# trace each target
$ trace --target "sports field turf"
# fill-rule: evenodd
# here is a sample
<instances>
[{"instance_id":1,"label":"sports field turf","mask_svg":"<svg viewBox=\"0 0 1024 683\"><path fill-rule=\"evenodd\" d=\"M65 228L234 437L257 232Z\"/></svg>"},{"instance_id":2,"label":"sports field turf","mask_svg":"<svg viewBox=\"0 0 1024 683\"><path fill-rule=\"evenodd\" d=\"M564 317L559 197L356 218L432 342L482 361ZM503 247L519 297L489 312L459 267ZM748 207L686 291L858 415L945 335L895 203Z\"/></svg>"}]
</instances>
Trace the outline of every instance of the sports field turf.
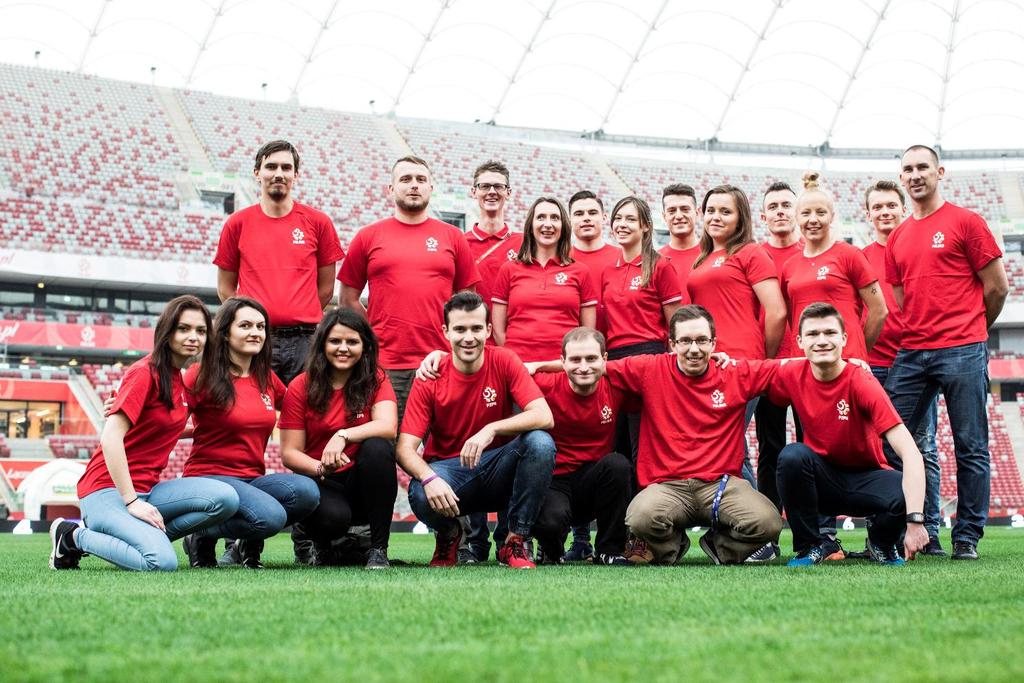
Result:
<instances>
[{"instance_id":1,"label":"sports field turf","mask_svg":"<svg viewBox=\"0 0 1024 683\"><path fill-rule=\"evenodd\" d=\"M116 570L95 558L84 558L81 572L53 572L46 567L49 537L0 535L0 583L3 587L0 681L224 680L493 681L662 680L685 681L815 680L1024 681L1024 529L989 528L976 564L926 557L897 569L854 560L802 570L775 566L713 567L694 544L683 566L669 568L551 567L520 573L494 564L439 570L424 567L434 546L430 537L394 534L389 555L420 565L382 571L298 568L290 564L291 548L286 535L270 541L264 556L271 570L181 570L175 573L142 575ZM863 531L842 533L847 549L862 548Z\"/></svg>"}]
</instances>

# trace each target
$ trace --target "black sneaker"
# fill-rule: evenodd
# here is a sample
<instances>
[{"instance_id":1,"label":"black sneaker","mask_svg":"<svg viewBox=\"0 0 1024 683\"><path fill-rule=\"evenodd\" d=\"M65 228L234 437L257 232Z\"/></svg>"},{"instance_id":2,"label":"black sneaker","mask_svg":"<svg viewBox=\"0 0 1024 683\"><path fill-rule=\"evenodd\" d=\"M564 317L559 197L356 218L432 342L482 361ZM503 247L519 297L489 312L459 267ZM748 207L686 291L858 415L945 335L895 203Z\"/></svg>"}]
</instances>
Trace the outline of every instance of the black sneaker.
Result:
<instances>
[{"instance_id":1,"label":"black sneaker","mask_svg":"<svg viewBox=\"0 0 1024 683\"><path fill-rule=\"evenodd\" d=\"M189 534L184 537L182 541L184 549L188 557L190 567L195 568L214 568L218 567L216 555L216 545L217 539L199 536L195 534Z\"/></svg>"},{"instance_id":2,"label":"black sneaker","mask_svg":"<svg viewBox=\"0 0 1024 683\"><path fill-rule=\"evenodd\" d=\"M263 539L238 539L235 545L240 557L240 564L243 568L250 569L263 569L264 567L261 561L261 554L264 547L264 543Z\"/></svg>"},{"instance_id":3,"label":"black sneaker","mask_svg":"<svg viewBox=\"0 0 1024 683\"><path fill-rule=\"evenodd\" d=\"M562 561L566 563L591 561L594 557L595 553L593 545L589 542L575 541L574 539L568 551L563 554Z\"/></svg>"},{"instance_id":4,"label":"black sneaker","mask_svg":"<svg viewBox=\"0 0 1024 683\"><path fill-rule=\"evenodd\" d=\"M721 565L722 562L718 555L717 550L711 537L711 532L710 530L700 537L699 544L701 548L709 557L715 565Z\"/></svg>"},{"instance_id":5,"label":"black sneaker","mask_svg":"<svg viewBox=\"0 0 1024 683\"><path fill-rule=\"evenodd\" d=\"M825 548L823 543L812 547L806 551L790 559L787 564L788 567L807 567L821 564L825 559L827 547Z\"/></svg>"},{"instance_id":6,"label":"black sneaker","mask_svg":"<svg viewBox=\"0 0 1024 683\"><path fill-rule=\"evenodd\" d=\"M81 550L74 544L74 532L79 526L60 517L53 521L49 530L51 541L51 553L49 561L49 568L56 570L79 569L79 561L83 554Z\"/></svg>"},{"instance_id":7,"label":"black sneaker","mask_svg":"<svg viewBox=\"0 0 1024 683\"><path fill-rule=\"evenodd\" d=\"M221 556L217 561L218 566L223 567L237 566L241 564L241 558L238 552L237 545L237 541L233 539L225 539L225 550Z\"/></svg>"},{"instance_id":8,"label":"black sneaker","mask_svg":"<svg viewBox=\"0 0 1024 683\"><path fill-rule=\"evenodd\" d=\"M457 563L461 565L478 563L478 559L476 554L473 549L467 546L468 547L460 547L457 552Z\"/></svg>"},{"instance_id":9,"label":"black sneaker","mask_svg":"<svg viewBox=\"0 0 1024 683\"><path fill-rule=\"evenodd\" d=\"M378 548L371 548L368 553L365 568L369 570L384 569L390 568L390 564L387 557L386 549Z\"/></svg>"},{"instance_id":10,"label":"black sneaker","mask_svg":"<svg viewBox=\"0 0 1024 683\"><path fill-rule=\"evenodd\" d=\"M922 554L930 556L934 556L943 557L947 556L947 552L944 550L938 537L929 537L929 542L922 551Z\"/></svg>"},{"instance_id":11,"label":"black sneaker","mask_svg":"<svg viewBox=\"0 0 1024 683\"><path fill-rule=\"evenodd\" d=\"M979 558L976 547L976 544L968 541L954 541L953 546L952 560L978 560Z\"/></svg>"},{"instance_id":12,"label":"black sneaker","mask_svg":"<svg viewBox=\"0 0 1024 683\"><path fill-rule=\"evenodd\" d=\"M780 556L780 550L778 545L770 541L752 553L744 560L744 563L768 563L773 561Z\"/></svg>"},{"instance_id":13,"label":"black sneaker","mask_svg":"<svg viewBox=\"0 0 1024 683\"><path fill-rule=\"evenodd\" d=\"M313 550L307 566L319 567L338 566L337 559L333 547L330 543L323 544L319 543L314 543ZM298 558L295 562L298 563Z\"/></svg>"},{"instance_id":14,"label":"black sneaker","mask_svg":"<svg viewBox=\"0 0 1024 683\"><path fill-rule=\"evenodd\" d=\"M846 554L840 542L837 538L825 537L821 543L821 547L824 552L824 561L841 561L846 559Z\"/></svg>"},{"instance_id":15,"label":"black sneaker","mask_svg":"<svg viewBox=\"0 0 1024 683\"><path fill-rule=\"evenodd\" d=\"M599 553L595 555L593 561L595 565L616 566L633 566L633 563L620 554Z\"/></svg>"},{"instance_id":16,"label":"black sneaker","mask_svg":"<svg viewBox=\"0 0 1024 683\"><path fill-rule=\"evenodd\" d=\"M904 566L905 562L898 546L894 544L890 546L880 548L881 559L880 560L881 564L888 566Z\"/></svg>"},{"instance_id":17,"label":"black sneaker","mask_svg":"<svg viewBox=\"0 0 1024 683\"><path fill-rule=\"evenodd\" d=\"M313 541L307 536L304 529L301 524L293 524L291 530L290 534L293 545L294 559L294 564L305 565L313 565L315 558Z\"/></svg>"}]
</instances>

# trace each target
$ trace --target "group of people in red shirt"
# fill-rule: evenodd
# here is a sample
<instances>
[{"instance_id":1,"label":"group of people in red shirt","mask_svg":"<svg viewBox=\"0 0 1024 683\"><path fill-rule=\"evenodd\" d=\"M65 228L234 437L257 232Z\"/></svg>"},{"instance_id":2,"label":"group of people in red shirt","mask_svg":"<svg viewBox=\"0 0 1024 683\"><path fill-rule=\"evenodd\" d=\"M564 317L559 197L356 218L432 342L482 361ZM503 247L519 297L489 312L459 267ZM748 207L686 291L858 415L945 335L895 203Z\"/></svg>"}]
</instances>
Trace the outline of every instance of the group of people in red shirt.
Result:
<instances>
[{"instance_id":1,"label":"group of people in red shirt","mask_svg":"<svg viewBox=\"0 0 1024 683\"><path fill-rule=\"evenodd\" d=\"M905 195L896 182L878 181L865 194L866 213L877 241L862 252L833 233L834 202L809 173L799 196L784 182L769 186L760 214L771 235L768 245L753 242L753 215L745 192L727 184L710 189L700 202L690 185L669 185L661 200L671 242L656 251L651 208L639 196L618 200L609 215L614 245L606 244L604 203L594 193L580 191L566 204L543 196L529 206L521 234L510 230L503 215L512 193L510 170L494 160L477 167L471 189L481 220L465 233L430 216L431 169L420 157L403 157L392 168L393 216L360 229L344 252L329 217L292 199L300 156L290 142L274 141L258 151L254 170L261 201L227 219L215 259L221 305L214 320L197 298L172 299L156 324L153 353L130 367L109 409L100 444L78 486L84 524L57 519L51 528L51 567L77 568L83 553L135 570L168 570L178 566L171 542L181 536L192 567L260 566L263 541L290 524L298 562L339 564L338 540L365 524L363 563L370 569L390 567L387 550L399 465L411 478L408 501L415 515L437 535L431 566L484 561L490 553L486 513L498 512L497 559L515 569L586 559L605 566L676 562L689 550L688 527L708 527L699 544L716 565L775 560L784 509L793 534L794 566L805 566L845 556L835 536L835 514L868 517L868 555L890 565L921 552L943 553L925 495L938 496L927 445L936 395L944 392L956 441L959 494L953 558L976 559L988 507L986 331L998 315L1008 289L999 246L981 217L944 201L938 188L945 170L931 147L911 146L902 157L900 180L914 212L905 218ZM174 445L183 436L194 438L183 478L157 483ZM280 428L282 459L291 474L266 474L262 455L275 424ZM747 460L744 432L756 411L760 449L756 481ZM784 443L789 405L801 432L797 443ZM338 273L340 305L325 313ZM215 558L218 538L233 539L223 559Z\"/></svg>"}]
</instances>

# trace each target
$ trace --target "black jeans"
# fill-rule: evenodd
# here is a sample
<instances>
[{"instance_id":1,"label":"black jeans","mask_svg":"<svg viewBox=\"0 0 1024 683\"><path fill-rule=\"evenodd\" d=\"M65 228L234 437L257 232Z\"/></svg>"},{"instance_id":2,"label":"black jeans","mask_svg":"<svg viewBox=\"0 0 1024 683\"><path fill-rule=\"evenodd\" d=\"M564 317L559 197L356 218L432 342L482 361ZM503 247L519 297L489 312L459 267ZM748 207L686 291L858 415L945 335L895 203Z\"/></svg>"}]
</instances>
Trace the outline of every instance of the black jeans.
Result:
<instances>
[{"instance_id":1,"label":"black jeans","mask_svg":"<svg viewBox=\"0 0 1024 683\"><path fill-rule=\"evenodd\" d=\"M532 531L546 557L556 559L562 557L566 537L571 526L587 525L596 518L597 530L595 549L597 553L620 555L623 551L626 539L625 512L631 498L631 480L632 466L625 456L612 452L598 461L584 464L574 472L553 476L540 512Z\"/></svg>"},{"instance_id":2,"label":"black jeans","mask_svg":"<svg viewBox=\"0 0 1024 683\"><path fill-rule=\"evenodd\" d=\"M905 527L906 506L902 486L902 473L892 470L875 469L862 471L847 471L834 467L804 444L794 443L786 446L779 455L777 484L793 535L793 548L799 555L823 540L819 528L819 514L835 515L842 514L865 517L875 515L868 533L873 543L884 548L896 544Z\"/></svg>"},{"instance_id":3,"label":"black jeans","mask_svg":"<svg viewBox=\"0 0 1024 683\"><path fill-rule=\"evenodd\" d=\"M395 392L398 410L399 427L403 418L406 405L415 377L416 369L410 370L385 370Z\"/></svg>"},{"instance_id":4,"label":"black jeans","mask_svg":"<svg viewBox=\"0 0 1024 683\"><path fill-rule=\"evenodd\" d=\"M316 544L326 544L345 535L352 523L369 524L372 548L387 548L395 500L398 487L394 446L387 440L374 437L363 442L354 460L354 466L342 472L330 475L323 481L318 482L320 493L320 505L301 523L306 533Z\"/></svg>"},{"instance_id":5,"label":"black jeans","mask_svg":"<svg viewBox=\"0 0 1024 683\"><path fill-rule=\"evenodd\" d=\"M296 334L285 336L273 334L271 341L272 349L271 368L279 378L286 386L299 374L304 370L313 334L312 330L307 334Z\"/></svg>"},{"instance_id":6,"label":"black jeans","mask_svg":"<svg viewBox=\"0 0 1024 683\"><path fill-rule=\"evenodd\" d=\"M762 396L755 409L755 426L758 443L757 489L777 506L781 513L782 505L776 482L776 473L779 454L788 442L786 432L787 408L776 405ZM802 442L802 427L794 410L794 420L796 428L796 442Z\"/></svg>"}]
</instances>

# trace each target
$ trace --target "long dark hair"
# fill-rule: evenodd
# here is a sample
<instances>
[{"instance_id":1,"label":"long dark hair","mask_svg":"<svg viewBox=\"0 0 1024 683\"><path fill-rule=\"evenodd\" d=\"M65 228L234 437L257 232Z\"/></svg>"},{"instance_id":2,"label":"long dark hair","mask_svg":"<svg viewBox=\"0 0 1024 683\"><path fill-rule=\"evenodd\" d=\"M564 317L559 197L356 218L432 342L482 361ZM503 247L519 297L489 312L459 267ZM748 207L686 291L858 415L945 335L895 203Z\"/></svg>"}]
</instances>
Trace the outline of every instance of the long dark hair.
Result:
<instances>
[{"instance_id":1,"label":"long dark hair","mask_svg":"<svg viewBox=\"0 0 1024 683\"><path fill-rule=\"evenodd\" d=\"M704 212L711 196L718 194L726 194L732 196L737 209L738 221L736 232L726 243L725 248L727 256L731 256L748 243L753 242L753 228L752 215L747 195L740 189L731 185L719 185L708 191L703 199L701 211ZM697 268L714 250L713 240L708 231L704 229L699 242L700 252L692 267Z\"/></svg>"},{"instance_id":2,"label":"long dark hair","mask_svg":"<svg viewBox=\"0 0 1024 683\"><path fill-rule=\"evenodd\" d=\"M245 308L252 308L262 315L266 324L266 337L260 352L252 358L249 373L256 381L261 393L267 392L270 382L272 352L271 347L271 332L267 310L257 301L247 297L236 296L228 299L222 304L213 321L213 327L208 341L206 353L200 367L195 386L196 393L203 392L204 399L220 409L226 409L233 405L235 398L235 390L231 375L232 371L240 375L241 369L231 362L229 340L230 330L238 311Z\"/></svg>"},{"instance_id":3,"label":"long dark hair","mask_svg":"<svg viewBox=\"0 0 1024 683\"><path fill-rule=\"evenodd\" d=\"M170 345L183 312L196 309L202 313L208 331L212 327L210 313L201 300L192 295L183 295L175 298L168 302L158 319L154 331L153 351L150 356L149 364L158 374L158 399L171 411L174 407L174 398L171 390L174 373L180 373L179 369L174 367ZM204 345L202 357L204 363L208 353L208 347Z\"/></svg>"},{"instance_id":4,"label":"long dark hair","mask_svg":"<svg viewBox=\"0 0 1024 683\"><path fill-rule=\"evenodd\" d=\"M307 405L320 416L326 413L334 390L332 386L332 368L327 359L324 347L334 325L342 325L355 331L361 339L363 348L361 358L353 367L343 389L348 420L367 409L380 384L378 364L379 342L367 320L361 315L348 308L336 308L326 313L315 331L306 364L306 381Z\"/></svg>"},{"instance_id":5,"label":"long dark hair","mask_svg":"<svg viewBox=\"0 0 1024 683\"><path fill-rule=\"evenodd\" d=\"M627 196L616 203L611 213L612 221L614 226L614 218L621 208L631 203L637 211L638 221L641 231L641 278L640 287L646 287L650 282L655 270L657 261L661 258L654 246L654 228L651 211L647 202L638 196Z\"/></svg>"},{"instance_id":6,"label":"long dark hair","mask_svg":"<svg viewBox=\"0 0 1024 683\"><path fill-rule=\"evenodd\" d=\"M518 260L525 264L531 264L536 259L537 243L533 230L535 209L542 203L551 203L557 207L561 221L561 231L556 247L556 257L560 265L567 266L573 262L571 255L571 242L572 232L568 214L563 204L559 199L552 197L538 197L529 208L523 230L523 241L517 256Z\"/></svg>"}]
</instances>

